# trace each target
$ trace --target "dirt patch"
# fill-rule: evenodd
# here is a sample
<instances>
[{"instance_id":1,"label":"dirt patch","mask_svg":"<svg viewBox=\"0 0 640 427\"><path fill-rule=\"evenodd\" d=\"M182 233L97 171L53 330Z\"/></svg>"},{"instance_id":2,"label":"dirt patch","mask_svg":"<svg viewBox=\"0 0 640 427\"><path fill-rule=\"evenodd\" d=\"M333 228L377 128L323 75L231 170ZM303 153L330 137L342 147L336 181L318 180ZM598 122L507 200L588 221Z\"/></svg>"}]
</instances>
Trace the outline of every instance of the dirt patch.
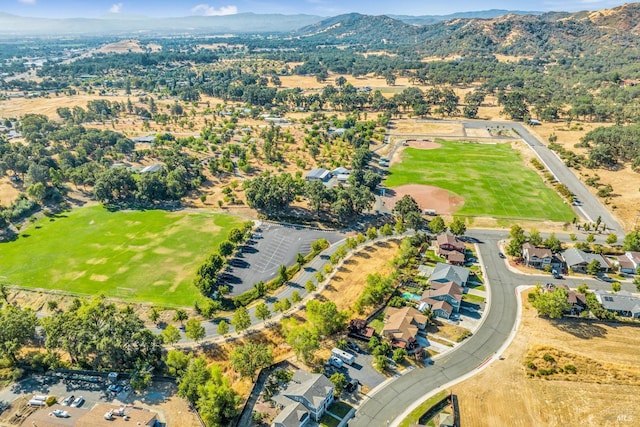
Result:
<instances>
[{"instance_id":1,"label":"dirt patch","mask_svg":"<svg viewBox=\"0 0 640 427\"><path fill-rule=\"evenodd\" d=\"M10 181L11 180L7 177L0 179L0 205L8 206L15 200L16 200L20 192Z\"/></svg>"},{"instance_id":2,"label":"dirt patch","mask_svg":"<svg viewBox=\"0 0 640 427\"><path fill-rule=\"evenodd\" d=\"M458 396L461 414L461 425L476 426L505 425L525 427L535 425L576 425L576 420L580 420L580 425L603 426L635 425L640 417L637 401L640 387L628 380L632 374L635 378L640 372L640 361L637 356L640 349L640 329L634 326L569 320L551 321L537 317L536 311L529 304L525 295L523 299L523 309L522 320L515 338L503 355L504 360L495 361L485 370L472 378L453 387L453 393ZM529 377L526 363L531 355L541 355L543 360L546 352L554 358L557 365L566 372L557 378ZM617 381L604 370L591 378L596 363L604 367L624 369L625 376ZM575 378L565 379L573 375L566 365L574 365L576 369ZM541 367L547 366L536 359ZM601 384L591 381L600 379Z\"/></svg>"},{"instance_id":3,"label":"dirt patch","mask_svg":"<svg viewBox=\"0 0 640 427\"><path fill-rule=\"evenodd\" d=\"M420 149L424 150L428 150L440 148L442 145L438 143L428 140L407 140L406 145L412 148Z\"/></svg>"},{"instance_id":4,"label":"dirt patch","mask_svg":"<svg viewBox=\"0 0 640 427\"><path fill-rule=\"evenodd\" d=\"M463 126L461 124L451 123L440 123L414 119L402 119L398 120L393 120L391 134L429 135L448 136L464 136Z\"/></svg>"},{"instance_id":5,"label":"dirt patch","mask_svg":"<svg viewBox=\"0 0 640 427\"><path fill-rule=\"evenodd\" d=\"M384 203L389 209L393 209L397 201L407 194L414 198L422 210L427 209L433 209L439 214L452 214L463 206L464 200L459 196L441 188L431 186L415 184L408 184L391 189L387 189Z\"/></svg>"}]
</instances>

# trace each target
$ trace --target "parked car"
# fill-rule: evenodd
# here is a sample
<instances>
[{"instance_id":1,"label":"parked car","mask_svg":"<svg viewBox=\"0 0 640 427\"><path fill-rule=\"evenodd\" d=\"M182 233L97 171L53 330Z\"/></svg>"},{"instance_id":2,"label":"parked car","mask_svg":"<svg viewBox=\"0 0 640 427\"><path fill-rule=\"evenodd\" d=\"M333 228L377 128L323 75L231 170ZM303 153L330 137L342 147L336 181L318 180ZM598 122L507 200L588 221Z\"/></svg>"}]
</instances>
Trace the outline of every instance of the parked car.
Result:
<instances>
[{"instance_id":1,"label":"parked car","mask_svg":"<svg viewBox=\"0 0 640 427\"><path fill-rule=\"evenodd\" d=\"M344 366L344 362L340 359L337 357L333 356L329 358L329 363L337 368L341 368Z\"/></svg>"},{"instance_id":2,"label":"parked car","mask_svg":"<svg viewBox=\"0 0 640 427\"><path fill-rule=\"evenodd\" d=\"M112 384L108 387L108 391L115 393L120 393L123 389L123 387L121 385L117 384Z\"/></svg>"},{"instance_id":3,"label":"parked car","mask_svg":"<svg viewBox=\"0 0 640 427\"><path fill-rule=\"evenodd\" d=\"M84 399L82 396L79 396L72 402L70 406L73 407L78 407L82 406L85 400Z\"/></svg>"},{"instance_id":4,"label":"parked car","mask_svg":"<svg viewBox=\"0 0 640 427\"><path fill-rule=\"evenodd\" d=\"M501 252L499 252L499 256L501 259L505 259L507 257Z\"/></svg>"},{"instance_id":5,"label":"parked car","mask_svg":"<svg viewBox=\"0 0 640 427\"><path fill-rule=\"evenodd\" d=\"M347 347L351 350L358 353L362 353L362 349L354 342L351 341L347 342Z\"/></svg>"},{"instance_id":6,"label":"parked car","mask_svg":"<svg viewBox=\"0 0 640 427\"><path fill-rule=\"evenodd\" d=\"M353 392L357 390L359 383L360 382L356 379L351 379L345 388L347 392Z\"/></svg>"},{"instance_id":7,"label":"parked car","mask_svg":"<svg viewBox=\"0 0 640 427\"><path fill-rule=\"evenodd\" d=\"M558 280L563 278L561 274L555 269L552 270L552 274L554 278L554 279L558 279Z\"/></svg>"},{"instance_id":8,"label":"parked car","mask_svg":"<svg viewBox=\"0 0 640 427\"><path fill-rule=\"evenodd\" d=\"M63 400L61 404L65 406L68 406L74 401L75 397L74 395L69 395L71 396L68 396L64 399Z\"/></svg>"},{"instance_id":9,"label":"parked car","mask_svg":"<svg viewBox=\"0 0 640 427\"><path fill-rule=\"evenodd\" d=\"M55 409L57 410L53 410L51 414L52 415L59 418L67 418L70 416L68 412L60 409Z\"/></svg>"}]
</instances>

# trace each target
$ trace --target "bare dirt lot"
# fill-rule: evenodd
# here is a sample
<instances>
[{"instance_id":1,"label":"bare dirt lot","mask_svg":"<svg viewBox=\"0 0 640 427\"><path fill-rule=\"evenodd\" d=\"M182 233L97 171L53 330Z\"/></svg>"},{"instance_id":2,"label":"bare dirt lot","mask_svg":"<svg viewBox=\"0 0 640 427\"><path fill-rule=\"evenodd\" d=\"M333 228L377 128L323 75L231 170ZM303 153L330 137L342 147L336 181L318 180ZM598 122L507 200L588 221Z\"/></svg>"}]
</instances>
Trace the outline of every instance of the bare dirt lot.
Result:
<instances>
[{"instance_id":1,"label":"bare dirt lot","mask_svg":"<svg viewBox=\"0 0 640 427\"><path fill-rule=\"evenodd\" d=\"M640 360L637 356L640 349L640 327L617 324L606 324L572 320L554 321L538 318L536 312L529 304L525 295L522 321L515 339L504 354L504 360L496 361L480 374L453 387L453 392L459 399L462 425L475 426L507 425L512 426L568 426L573 425L596 426L636 426L640 420L640 410L637 405L640 387L634 379L640 374ZM567 365L574 365L577 373L561 373L554 375L529 377L525 363L531 360L541 368L545 353L554 358L556 365L564 370Z\"/></svg>"},{"instance_id":2,"label":"bare dirt lot","mask_svg":"<svg viewBox=\"0 0 640 427\"><path fill-rule=\"evenodd\" d=\"M464 204L464 200L459 196L453 194L446 190L437 187L415 184L409 184L396 187L393 189L387 189L387 196L385 199L385 204L389 209L393 209L395 203L405 195L411 195L416 201L422 210L427 209L433 209L439 214L451 214L460 208Z\"/></svg>"}]
</instances>

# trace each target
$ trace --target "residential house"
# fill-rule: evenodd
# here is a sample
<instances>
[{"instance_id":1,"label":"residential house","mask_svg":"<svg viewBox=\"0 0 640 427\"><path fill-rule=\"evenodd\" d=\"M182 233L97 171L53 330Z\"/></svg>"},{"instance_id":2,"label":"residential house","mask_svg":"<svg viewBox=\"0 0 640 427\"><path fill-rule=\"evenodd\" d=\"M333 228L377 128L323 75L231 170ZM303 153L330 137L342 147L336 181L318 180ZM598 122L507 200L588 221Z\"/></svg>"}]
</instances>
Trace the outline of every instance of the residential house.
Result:
<instances>
[{"instance_id":1,"label":"residential house","mask_svg":"<svg viewBox=\"0 0 640 427\"><path fill-rule=\"evenodd\" d=\"M317 181L326 182L330 180L333 174L328 170L323 168L317 168L309 171L305 177L305 181Z\"/></svg>"},{"instance_id":2,"label":"residential house","mask_svg":"<svg viewBox=\"0 0 640 427\"><path fill-rule=\"evenodd\" d=\"M388 307L386 313L385 324L382 331L382 335L389 339L393 347L404 348L410 353L418 347L416 339L418 332L425 329L428 318L415 308L411 307L396 308Z\"/></svg>"},{"instance_id":3,"label":"residential house","mask_svg":"<svg viewBox=\"0 0 640 427\"><path fill-rule=\"evenodd\" d=\"M137 143L152 143L155 141L156 137L157 136L151 135L147 136L142 136L132 137L131 140L132 142Z\"/></svg>"},{"instance_id":4,"label":"residential house","mask_svg":"<svg viewBox=\"0 0 640 427\"><path fill-rule=\"evenodd\" d=\"M465 256L465 244L455 236L447 233L443 233L437 236L437 255L447 260L450 264L459 265L464 264Z\"/></svg>"},{"instance_id":5,"label":"residential house","mask_svg":"<svg viewBox=\"0 0 640 427\"><path fill-rule=\"evenodd\" d=\"M623 273L632 274L636 274L640 265L640 252L628 251L623 255L618 258L618 262L620 266L620 271Z\"/></svg>"},{"instance_id":6,"label":"residential house","mask_svg":"<svg viewBox=\"0 0 640 427\"><path fill-rule=\"evenodd\" d=\"M553 256L553 254L551 250L547 248L538 248L534 246L531 243L527 242L522 245L522 255L524 262L526 266L535 268L539 269L543 269L547 266L550 266Z\"/></svg>"},{"instance_id":7,"label":"residential house","mask_svg":"<svg viewBox=\"0 0 640 427\"><path fill-rule=\"evenodd\" d=\"M605 257L599 254L585 252L576 248L570 248L562 253L563 257L568 269L575 272L586 273L586 268L593 260L597 260L600 266L600 270L603 272L607 272L610 270L611 266Z\"/></svg>"},{"instance_id":8,"label":"residential house","mask_svg":"<svg viewBox=\"0 0 640 427\"><path fill-rule=\"evenodd\" d=\"M423 308L425 304L430 308L435 315L439 317L449 319L453 313L458 313L462 302L463 288L453 282L441 283L437 282L433 282L430 289L424 292L420 301L421 301L419 308Z\"/></svg>"},{"instance_id":9,"label":"residential house","mask_svg":"<svg viewBox=\"0 0 640 427\"><path fill-rule=\"evenodd\" d=\"M291 383L287 384L286 388L273 396L273 400L284 409L276 417L272 423L272 427L299 427L304 426L311 422L310 420L318 421L324 414L329 405L333 402L334 396L334 385L323 374L314 374L299 370L294 373Z\"/></svg>"},{"instance_id":10,"label":"residential house","mask_svg":"<svg viewBox=\"0 0 640 427\"><path fill-rule=\"evenodd\" d=\"M437 263L429 280L430 285L433 287L433 283L438 283L445 284L443 283L453 282L464 288L469 280L470 272L468 268L442 263Z\"/></svg>"},{"instance_id":11,"label":"residential house","mask_svg":"<svg viewBox=\"0 0 640 427\"><path fill-rule=\"evenodd\" d=\"M158 172L164 168L165 167L161 164L156 163L142 168L139 172L141 174Z\"/></svg>"},{"instance_id":12,"label":"residential house","mask_svg":"<svg viewBox=\"0 0 640 427\"><path fill-rule=\"evenodd\" d=\"M272 423L272 427L302 427L306 426L310 423L311 419L309 412L301 403L292 403L284 408L274 419Z\"/></svg>"},{"instance_id":13,"label":"residential house","mask_svg":"<svg viewBox=\"0 0 640 427\"><path fill-rule=\"evenodd\" d=\"M557 287L561 288L567 291L567 301L571 306L567 313L574 315L578 315L587 309L586 295L574 291L569 288L566 284L555 284L549 283L542 287L545 292L554 292Z\"/></svg>"},{"instance_id":14,"label":"residential house","mask_svg":"<svg viewBox=\"0 0 640 427\"><path fill-rule=\"evenodd\" d=\"M603 308L620 316L627 317L631 317L636 319L640 319L640 298L635 297L630 293L626 291L621 291L615 294L602 290L596 290L595 293L597 300L602 304Z\"/></svg>"},{"instance_id":15,"label":"residential house","mask_svg":"<svg viewBox=\"0 0 640 427\"><path fill-rule=\"evenodd\" d=\"M621 273L631 274L635 274L637 270L636 269L632 260L625 254L620 256L617 259L617 264Z\"/></svg>"}]
</instances>

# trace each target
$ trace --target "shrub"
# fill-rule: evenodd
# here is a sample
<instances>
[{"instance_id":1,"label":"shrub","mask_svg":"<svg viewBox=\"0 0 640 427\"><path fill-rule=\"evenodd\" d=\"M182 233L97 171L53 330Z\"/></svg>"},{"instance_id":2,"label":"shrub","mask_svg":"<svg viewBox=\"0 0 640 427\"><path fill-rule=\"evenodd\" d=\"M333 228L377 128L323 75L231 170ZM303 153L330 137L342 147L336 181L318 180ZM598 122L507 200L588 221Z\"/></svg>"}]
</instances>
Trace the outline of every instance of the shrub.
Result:
<instances>
[{"instance_id":1,"label":"shrub","mask_svg":"<svg viewBox=\"0 0 640 427\"><path fill-rule=\"evenodd\" d=\"M571 364L568 364L564 366L564 370L566 373L575 374L576 374L577 370L575 366Z\"/></svg>"},{"instance_id":2,"label":"shrub","mask_svg":"<svg viewBox=\"0 0 640 427\"><path fill-rule=\"evenodd\" d=\"M543 357L543 358L546 362L553 363L555 362L555 360L552 355L548 354L550 353L545 353Z\"/></svg>"}]
</instances>

